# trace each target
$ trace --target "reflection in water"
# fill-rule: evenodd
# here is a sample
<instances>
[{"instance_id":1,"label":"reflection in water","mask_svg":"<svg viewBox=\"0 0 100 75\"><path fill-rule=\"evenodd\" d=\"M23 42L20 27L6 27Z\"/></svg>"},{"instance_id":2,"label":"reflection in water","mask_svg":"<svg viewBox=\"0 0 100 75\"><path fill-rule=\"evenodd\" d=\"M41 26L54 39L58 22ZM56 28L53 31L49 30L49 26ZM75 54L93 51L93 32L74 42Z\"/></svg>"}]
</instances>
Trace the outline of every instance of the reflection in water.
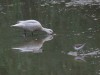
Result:
<instances>
[{"instance_id":1,"label":"reflection in water","mask_svg":"<svg viewBox=\"0 0 100 75\"><path fill-rule=\"evenodd\" d=\"M68 52L68 55L74 56L74 59L78 61L86 61L85 58L89 56L93 56L92 57L96 55L100 54L100 51L98 50L96 51L85 53L82 51L83 52L73 51Z\"/></svg>"},{"instance_id":2,"label":"reflection in water","mask_svg":"<svg viewBox=\"0 0 100 75\"><path fill-rule=\"evenodd\" d=\"M7 71L8 72L4 71L6 73L8 73L7 72L12 75L50 75L67 75L65 74L72 75L99 75L96 73L100 72L100 52L99 54L100 46L100 41L99 43L100 37L99 35L100 31L100 7L98 6L90 6L72 7L68 7L67 9L67 4L58 4L54 1L52 4L44 2L43 1L42 6L40 0L32 1L34 0L17 0L22 2L21 6L19 1L16 4L16 0L13 1L13 3L7 4L7 2L11 2L10 1L2 0L2 1L6 2L6 6L2 4L3 9L0 17L0 43L0 63L1 67L3 65L7 67L5 67ZM27 19L36 19L42 23L44 27L49 27L54 30L57 34L61 34L61 36L56 36L58 37L51 42L53 43L49 42L49 45L43 45L45 41L45 38L43 39L32 40L31 42L14 47L13 45L15 45L19 40L23 40L22 39L15 36L20 33L17 31L14 33L12 29L9 28L10 25L14 23L18 20L25 20ZM86 45L84 45L84 47L79 50L73 50L73 44L79 43L86 43ZM37 53L42 52L42 45L44 50L45 49L47 50L41 54L25 53L20 53L23 52L32 52ZM17 49L16 51L22 51L20 52L13 52L16 50L11 50L11 46ZM2 72L1 70L1 75L5 75ZM7 5L13 4L13 6L9 6ZM83 61L81 62L76 63L78 62L77 61ZM61 49L62 51L64 53L61 53ZM68 56L66 53L68 53L69 52ZM95 49L99 48L98 49L98 50ZM6 70L5 69L1 69L4 70ZM41 0L44 1L46 0Z\"/></svg>"},{"instance_id":3,"label":"reflection in water","mask_svg":"<svg viewBox=\"0 0 100 75\"><path fill-rule=\"evenodd\" d=\"M74 56L74 60L81 61L85 61L86 63L86 58L89 57L94 57L99 54L100 54L100 50L99 52L100 49L98 48L94 49L92 48L93 51L92 52L90 47L90 51L88 48L88 50L82 49L86 46L86 42L85 44L75 44L77 45L73 47L75 48L74 49L77 51L69 51L67 54L71 56ZM76 46L78 46L80 47L78 48L76 48Z\"/></svg>"},{"instance_id":4,"label":"reflection in water","mask_svg":"<svg viewBox=\"0 0 100 75\"><path fill-rule=\"evenodd\" d=\"M73 6L85 5L100 5L99 2L100 4L100 1L98 0L71 0L71 2L66 3L66 7Z\"/></svg>"},{"instance_id":5,"label":"reflection in water","mask_svg":"<svg viewBox=\"0 0 100 75\"><path fill-rule=\"evenodd\" d=\"M8 75L8 74L7 70L5 66L0 66L0 75Z\"/></svg>"},{"instance_id":6,"label":"reflection in water","mask_svg":"<svg viewBox=\"0 0 100 75\"><path fill-rule=\"evenodd\" d=\"M69 53L68 51L68 55L74 56L74 59L78 61L85 61L85 59L83 58L85 58L84 54L78 54L78 52L74 52L70 51Z\"/></svg>"},{"instance_id":7,"label":"reflection in water","mask_svg":"<svg viewBox=\"0 0 100 75\"><path fill-rule=\"evenodd\" d=\"M52 35L48 35L43 38L39 39L32 40L31 42L29 42L25 43L17 47L13 47L12 49L16 49L21 51L22 52L29 52L38 53L42 53L42 47L44 43L44 42L49 41L53 39L53 36Z\"/></svg>"}]
</instances>

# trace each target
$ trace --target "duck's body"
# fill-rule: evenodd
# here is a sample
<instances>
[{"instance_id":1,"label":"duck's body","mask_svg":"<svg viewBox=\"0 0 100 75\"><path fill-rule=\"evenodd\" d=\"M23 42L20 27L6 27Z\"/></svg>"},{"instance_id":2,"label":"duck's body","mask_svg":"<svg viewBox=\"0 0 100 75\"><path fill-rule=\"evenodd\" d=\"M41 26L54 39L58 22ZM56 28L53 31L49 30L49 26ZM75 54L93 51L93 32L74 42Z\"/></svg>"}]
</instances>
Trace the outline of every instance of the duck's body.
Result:
<instances>
[{"instance_id":1,"label":"duck's body","mask_svg":"<svg viewBox=\"0 0 100 75\"><path fill-rule=\"evenodd\" d=\"M53 32L53 30L46 28L42 27L42 25L40 24L41 23L35 20L26 20L24 21L18 21L18 23L14 25L10 26L13 27L17 27L21 28L25 30L31 31L32 32L38 30L46 32L48 34L52 34Z\"/></svg>"},{"instance_id":2,"label":"duck's body","mask_svg":"<svg viewBox=\"0 0 100 75\"><path fill-rule=\"evenodd\" d=\"M42 26L38 21L34 20L28 20L24 21L20 21L16 24L11 26L14 26L22 28L26 30L33 31L37 30L41 30L42 28Z\"/></svg>"}]
</instances>

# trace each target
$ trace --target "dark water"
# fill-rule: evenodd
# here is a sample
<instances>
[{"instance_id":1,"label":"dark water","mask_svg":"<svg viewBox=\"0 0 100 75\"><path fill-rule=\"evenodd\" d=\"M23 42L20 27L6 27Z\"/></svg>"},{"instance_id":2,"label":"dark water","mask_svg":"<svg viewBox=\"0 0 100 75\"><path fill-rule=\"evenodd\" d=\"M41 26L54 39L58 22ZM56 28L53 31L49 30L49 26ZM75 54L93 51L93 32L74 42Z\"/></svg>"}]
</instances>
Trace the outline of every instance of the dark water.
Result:
<instances>
[{"instance_id":1,"label":"dark water","mask_svg":"<svg viewBox=\"0 0 100 75\"><path fill-rule=\"evenodd\" d=\"M43 3L39 4L38 2L16 2L16 4L13 0L13 2L2 2L0 8L0 75L99 75L100 73L100 6L88 6L68 7L67 9L63 3L59 4L49 4ZM15 28L13 28L9 27L17 22L17 21L21 20L25 20L28 19L35 19L41 22L41 24L45 27L53 29L56 35L55 36L42 34L35 34L32 38L30 34L30 33L25 37L21 36L23 35L23 31L19 29ZM82 46L79 47L80 43ZM75 46L77 47L79 48L75 48Z\"/></svg>"}]
</instances>

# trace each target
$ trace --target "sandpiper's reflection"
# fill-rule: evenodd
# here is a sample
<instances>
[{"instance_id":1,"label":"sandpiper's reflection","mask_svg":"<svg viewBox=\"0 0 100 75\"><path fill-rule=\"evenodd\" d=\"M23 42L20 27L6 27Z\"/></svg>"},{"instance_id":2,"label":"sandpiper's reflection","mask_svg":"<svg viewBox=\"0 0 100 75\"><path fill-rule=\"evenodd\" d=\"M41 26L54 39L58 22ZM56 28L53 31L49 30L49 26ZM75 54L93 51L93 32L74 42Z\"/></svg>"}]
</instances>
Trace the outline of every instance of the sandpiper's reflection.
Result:
<instances>
[{"instance_id":1,"label":"sandpiper's reflection","mask_svg":"<svg viewBox=\"0 0 100 75\"><path fill-rule=\"evenodd\" d=\"M18 50L22 52L29 52L38 53L42 53L42 47L44 43L44 42L49 41L53 39L53 35L47 35L47 36L37 39L31 41L20 45L20 46L15 47L11 48L14 49Z\"/></svg>"},{"instance_id":2,"label":"sandpiper's reflection","mask_svg":"<svg viewBox=\"0 0 100 75\"><path fill-rule=\"evenodd\" d=\"M85 61L85 55L84 54L80 54L77 52L70 51L69 53L68 51L68 55L74 56L74 59L78 61Z\"/></svg>"},{"instance_id":3,"label":"sandpiper's reflection","mask_svg":"<svg viewBox=\"0 0 100 75\"><path fill-rule=\"evenodd\" d=\"M99 50L95 51L86 53L79 53L76 51L72 51L68 52L68 55L74 56L74 59L78 61L86 61L85 58L89 56L93 56L92 57L99 54L100 52Z\"/></svg>"}]
</instances>

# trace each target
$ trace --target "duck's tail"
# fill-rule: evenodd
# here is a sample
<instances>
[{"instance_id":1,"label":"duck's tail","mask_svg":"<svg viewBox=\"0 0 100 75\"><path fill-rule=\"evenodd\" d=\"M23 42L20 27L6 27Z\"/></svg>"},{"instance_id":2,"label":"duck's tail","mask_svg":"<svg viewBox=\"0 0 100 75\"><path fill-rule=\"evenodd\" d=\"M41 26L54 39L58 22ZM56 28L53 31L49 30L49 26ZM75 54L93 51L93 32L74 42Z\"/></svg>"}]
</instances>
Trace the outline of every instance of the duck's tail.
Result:
<instances>
[{"instance_id":1,"label":"duck's tail","mask_svg":"<svg viewBox=\"0 0 100 75\"><path fill-rule=\"evenodd\" d=\"M14 25L9 26L11 27L22 27L24 25L22 24L16 24Z\"/></svg>"}]
</instances>

